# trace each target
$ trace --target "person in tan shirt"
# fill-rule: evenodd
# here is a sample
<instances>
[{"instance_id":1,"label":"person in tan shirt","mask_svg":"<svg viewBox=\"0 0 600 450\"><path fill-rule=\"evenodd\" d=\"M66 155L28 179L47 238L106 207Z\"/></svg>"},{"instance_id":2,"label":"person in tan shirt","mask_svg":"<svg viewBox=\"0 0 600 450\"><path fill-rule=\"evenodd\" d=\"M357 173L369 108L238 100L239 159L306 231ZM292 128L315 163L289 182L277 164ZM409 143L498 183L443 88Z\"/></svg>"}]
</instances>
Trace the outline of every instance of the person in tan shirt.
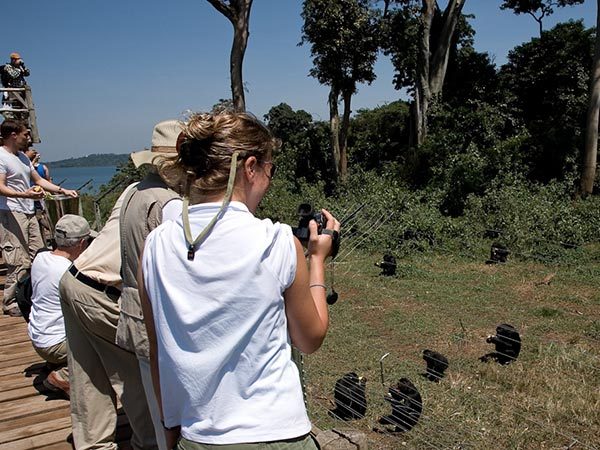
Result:
<instances>
[{"instance_id":1,"label":"person in tan shirt","mask_svg":"<svg viewBox=\"0 0 600 450\"><path fill-rule=\"evenodd\" d=\"M135 354L115 345L116 330L120 312L119 304L122 282L120 273L121 265L119 217L122 204L127 194L135 185L130 185L118 199L106 224L97 237L77 259L61 279L59 288L67 338L72 427L75 449L101 448L117 450L115 436L117 413L115 408L116 396L120 399L132 429L131 446L135 449L157 449L156 438L142 383L138 362Z\"/></svg>"}]
</instances>

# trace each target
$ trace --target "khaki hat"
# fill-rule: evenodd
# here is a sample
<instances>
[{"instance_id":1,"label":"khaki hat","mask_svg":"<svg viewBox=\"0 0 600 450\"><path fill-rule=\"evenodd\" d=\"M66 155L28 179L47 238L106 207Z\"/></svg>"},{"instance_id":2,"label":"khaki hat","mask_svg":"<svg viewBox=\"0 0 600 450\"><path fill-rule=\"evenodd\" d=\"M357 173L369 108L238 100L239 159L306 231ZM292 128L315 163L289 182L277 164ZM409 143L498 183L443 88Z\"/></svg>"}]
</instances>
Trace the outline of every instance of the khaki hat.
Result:
<instances>
[{"instance_id":1,"label":"khaki hat","mask_svg":"<svg viewBox=\"0 0 600 450\"><path fill-rule=\"evenodd\" d=\"M54 238L73 239L91 237L95 237L99 234L90 228L88 221L84 218L80 216L71 214L66 214L57 221L55 227Z\"/></svg>"},{"instance_id":2,"label":"khaki hat","mask_svg":"<svg viewBox=\"0 0 600 450\"><path fill-rule=\"evenodd\" d=\"M21 59L21 57L19 53L15 52L14 52L10 54L10 58L13 59Z\"/></svg>"},{"instance_id":3,"label":"khaki hat","mask_svg":"<svg viewBox=\"0 0 600 450\"><path fill-rule=\"evenodd\" d=\"M177 155L176 146L177 139L182 130L181 122L174 120L166 120L155 125L152 137L152 145L151 150L147 150L131 153L131 158L136 168L146 164L154 164L154 159L158 156L169 157L173 157Z\"/></svg>"}]
</instances>

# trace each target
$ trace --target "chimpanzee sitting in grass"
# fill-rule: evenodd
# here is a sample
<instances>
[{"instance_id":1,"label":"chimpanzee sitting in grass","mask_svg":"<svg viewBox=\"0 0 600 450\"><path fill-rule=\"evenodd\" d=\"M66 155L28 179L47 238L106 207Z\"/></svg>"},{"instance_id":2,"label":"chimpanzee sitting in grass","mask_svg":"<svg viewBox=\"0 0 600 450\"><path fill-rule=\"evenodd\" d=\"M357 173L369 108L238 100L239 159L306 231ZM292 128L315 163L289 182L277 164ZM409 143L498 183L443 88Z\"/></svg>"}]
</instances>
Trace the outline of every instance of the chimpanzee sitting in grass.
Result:
<instances>
[{"instance_id":1,"label":"chimpanzee sitting in grass","mask_svg":"<svg viewBox=\"0 0 600 450\"><path fill-rule=\"evenodd\" d=\"M496 351L492 352L480 357L480 361L485 362L493 360L503 365L506 365L517 359L521 348L521 339L519 333L512 325L504 323L497 326L496 331L496 335L487 336L486 342L495 344Z\"/></svg>"},{"instance_id":2,"label":"chimpanzee sitting in grass","mask_svg":"<svg viewBox=\"0 0 600 450\"><path fill-rule=\"evenodd\" d=\"M379 418L378 423L385 425L391 425L395 426L394 432L403 432L410 431L417 423L422 412L422 399L418 390L410 380L406 378L401 378L396 385L389 388L389 392L384 399L392 404L392 414L384 416Z\"/></svg>"},{"instance_id":3,"label":"chimpanzee sitting in grass","mask_svg":"<svg viewBox=\"0 0 600 450\"><path fill-rule=\"evenodd\" d=\"M366 412L367 403L366 396L366 379L358 376L354 371L346 374L335 382L334 393L335 409L330 411L330 415L341 420L346 420L359 419L363 418Z\"/></svg>"},{"instance_id":4,"label":"chimpanzee sitting in grass","mask_svg":"<svg viewBox=\"0 0 600 450\"><path fill-rule=\"evenodd\" d=\"M427 380L434 382L439 382L439 380L445 376L444 371L448 368L449 364L448 360L445 356L440 353L427 349L423 351L423 358L426 362L427 366L426 369L426 373L422 374Z\"/></svg>"}]
</instances>

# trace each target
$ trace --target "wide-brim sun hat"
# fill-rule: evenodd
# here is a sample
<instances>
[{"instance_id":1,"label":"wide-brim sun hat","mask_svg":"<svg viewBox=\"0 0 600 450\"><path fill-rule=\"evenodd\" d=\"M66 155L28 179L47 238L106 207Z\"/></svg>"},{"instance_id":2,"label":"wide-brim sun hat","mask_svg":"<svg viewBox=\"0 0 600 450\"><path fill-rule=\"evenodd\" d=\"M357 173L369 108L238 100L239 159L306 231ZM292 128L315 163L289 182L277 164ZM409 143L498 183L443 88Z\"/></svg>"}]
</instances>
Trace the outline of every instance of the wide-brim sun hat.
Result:
<instances>
[{"instance_id":1,"label":"wide-brim sun hat","mask_svg":"<svg viewBox=\"0 0 600 450\"><path fill-rule=\"evenodd\" d=\"M146 164L154 164L164 158L173 158L177 156L176 142L178 137L182 130L182 123L176 120L165 120L155 125L152 137L152 145L150 150L145 150L131 153L130 156L136 168Z\"/></svg>"}]
</instances>

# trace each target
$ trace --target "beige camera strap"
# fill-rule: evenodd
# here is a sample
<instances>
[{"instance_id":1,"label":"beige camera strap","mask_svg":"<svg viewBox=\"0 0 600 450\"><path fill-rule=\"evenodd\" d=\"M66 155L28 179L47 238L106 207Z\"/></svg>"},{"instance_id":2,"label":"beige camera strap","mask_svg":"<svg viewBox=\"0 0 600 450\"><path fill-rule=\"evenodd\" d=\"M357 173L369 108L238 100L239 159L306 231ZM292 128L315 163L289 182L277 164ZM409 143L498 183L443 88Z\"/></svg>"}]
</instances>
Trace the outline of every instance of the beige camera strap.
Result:
<instances>
[{"instance_id":1,"label":"beige camera strap","mask_svg":"<svg viewBox=\"0 0 600 450\"><path fill-rule=\"evenodd\" d=\"M214 227L216 223L230 203L235 181L237 166L237 160L240 152L237 151L232 154L232 158L229 175L226 193L221 206L217 213L197 237L193 239L191 230L188 206L189 208L189 192L183 197L182 218L185 237L188 245L188 252L187 257L189 261L193 261L194 259L196 249L208 236Z\"/></svg>"}]
</instances>

